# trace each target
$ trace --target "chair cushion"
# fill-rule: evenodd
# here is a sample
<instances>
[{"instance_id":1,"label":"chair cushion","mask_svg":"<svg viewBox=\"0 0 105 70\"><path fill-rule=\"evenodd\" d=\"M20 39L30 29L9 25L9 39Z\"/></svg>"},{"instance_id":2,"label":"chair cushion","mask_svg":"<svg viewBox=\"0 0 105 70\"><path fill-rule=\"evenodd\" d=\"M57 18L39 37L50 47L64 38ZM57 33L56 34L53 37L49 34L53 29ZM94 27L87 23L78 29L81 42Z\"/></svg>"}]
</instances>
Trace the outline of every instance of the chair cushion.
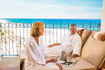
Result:
<instances>
[{"instance_id":1,"label":"chair cushion","mask_svg":"<svg viewBox=\"0 0 105 70\"><path fill-rule=\"evenodd\" d=\"M92 32L86 29L80 28L78 30L77 28L77 33L78 33L82 40L82 44L83 46L90 35L91 33Z\"/></svg>"},{"instance_id":2,"label":"chair cushion","mask_svg":"<svg viewBox=\"0 0 105 70\"><path fill-rule=\"evenodd\" d=\"M90 36L86 43L85 44L82 50L82 55L80 56L86 59L86 60L98 67L99 65L102 61L105 56L105 41L101 41L97 40L94 39Z\"/></svg>"},{"instance_id":3,"label":"chair cushion","mask_svg":"<svg viewBox=\"0 0 105 70\"><path fill-rule=\"evenodd\" d=\"M81 51L83 47L89 37L91 33L91 31L84 29L86 30L82 30L83 32L81 34L82 44Z\"/></svg>"},{"instance_id":4,"label":"chair cushion","mask_svg":"<svg viewBox=\"0 0 105 70\"><path fill-rule=\"evenodd\" d=\"M83 43L82 47L84 45L91 33L91 31L87 30L83 30L82 35L81 33L82 45Z\"/></svg>"},{"instance_id":5,"label":"chair cushion","mask_svg":"<svg viewBox=\"0 0 105 70\"><path fill-rule=\"evenodd\" d=\"M96 70L96 67L87 61L83 58L81 57L76 58L74 59L78 61L73 65L71 66L63 65L63 69L66 70Z\"/></svg>"}]
</instances>

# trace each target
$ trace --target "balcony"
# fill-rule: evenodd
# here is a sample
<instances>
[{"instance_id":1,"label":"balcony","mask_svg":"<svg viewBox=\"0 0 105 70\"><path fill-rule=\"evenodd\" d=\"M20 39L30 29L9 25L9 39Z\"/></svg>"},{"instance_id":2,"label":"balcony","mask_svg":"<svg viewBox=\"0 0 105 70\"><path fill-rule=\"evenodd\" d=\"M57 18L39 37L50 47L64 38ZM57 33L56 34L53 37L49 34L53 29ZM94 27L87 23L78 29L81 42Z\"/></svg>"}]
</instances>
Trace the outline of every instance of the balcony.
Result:
<instances>
[{"instance_id":1,"label":"balcony","mask_svg":"<svg viewBox=\"0 0 105 70\"><path fill-rule=\"evenodd\" d=\"M0 54L1 54L0 56L18 56L18 51L20 50L24 50L24 46L28 37L30 36L30 31L32 24L24 23L8 23L2 24L4 23L0 23ZM46 23L45 26L45 32L43 38L45 46L46 46L52 43L58 42L60 39L62 37L69 32L69 28L71 24L72 23L65 24L61 23L63 24L50 24L50 25ZM92 23L88 24L84 23L83 24L75 23L78 28L83 28L87 29L91 31L100 31L100 24L102 23Z\"/></svg>"}]
</instances>

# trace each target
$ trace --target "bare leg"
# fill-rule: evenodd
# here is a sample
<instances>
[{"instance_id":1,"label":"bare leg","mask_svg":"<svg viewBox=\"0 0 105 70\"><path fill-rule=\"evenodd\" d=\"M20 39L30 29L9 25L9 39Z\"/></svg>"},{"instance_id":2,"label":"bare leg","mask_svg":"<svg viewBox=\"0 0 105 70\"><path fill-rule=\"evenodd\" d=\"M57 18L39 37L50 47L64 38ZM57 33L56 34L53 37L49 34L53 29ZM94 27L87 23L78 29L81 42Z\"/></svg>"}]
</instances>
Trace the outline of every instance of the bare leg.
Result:
<instances>
[{"instance_id":1,"label":"bare leg","mask_svg":"<svg viewBox=\"0 0 105 70\"><path fill-rule=\"evenodd\" d=\"M62 66L60 65L62 64L55 64L60 68L58 69L63 70Z\"/></svg>"}]
</instances>

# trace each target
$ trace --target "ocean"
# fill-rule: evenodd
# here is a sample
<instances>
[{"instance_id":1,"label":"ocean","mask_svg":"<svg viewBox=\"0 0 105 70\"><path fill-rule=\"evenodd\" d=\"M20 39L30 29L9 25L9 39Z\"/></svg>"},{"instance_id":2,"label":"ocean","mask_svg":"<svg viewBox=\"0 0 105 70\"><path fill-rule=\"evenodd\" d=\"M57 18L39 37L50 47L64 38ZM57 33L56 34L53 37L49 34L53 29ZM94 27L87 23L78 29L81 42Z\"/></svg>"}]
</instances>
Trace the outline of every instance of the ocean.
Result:
<instances>
[{"instance_id":1,"label":"ocean","mask_svg":"<svg viewBox=\"0 0 105 70\"><path fill-rule=\"evenodd\" d=\"M72 24L76 24L77 27L81 28L85 28L90 30L93 31L93 30L98 31L100 30L101 20L102 19L30 19L26 18L28 19L20 18L22 19L16 18L3 18L3 20L5 20L10 23L20 23L31 24L37 21L40 21L44 23L46 28L67 28Z\"/></svg>"}]
</instances>

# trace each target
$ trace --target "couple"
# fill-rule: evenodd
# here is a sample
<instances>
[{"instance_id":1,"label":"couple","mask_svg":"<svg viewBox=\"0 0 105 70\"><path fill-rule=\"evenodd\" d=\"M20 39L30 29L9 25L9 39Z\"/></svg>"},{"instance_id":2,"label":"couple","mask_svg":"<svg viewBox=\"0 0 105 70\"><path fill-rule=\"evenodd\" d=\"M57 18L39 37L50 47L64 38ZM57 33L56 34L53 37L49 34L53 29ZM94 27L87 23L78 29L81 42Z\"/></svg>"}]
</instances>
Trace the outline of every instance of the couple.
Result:
<instances>
[{"instance_id":1,"label":"couple","mask_svg":"<svg viewBox=\"0 0 105 70\"><path fill-rule=\"evenodd\" d=\"M61 65L56 63L57 60L55 59L46 60L45 55L44 49L44 45L43 42L42 37L44 33L44 24L41 22L35 22L32 27L31 30L30 35L31 35L29 39L27 41L25 46L26 50L26 54L25 67L26 70L63 70ZM62 45L63 41L67 41L65 42L66 44L66 48L69 48L66 50L64 51L67 51L67 53L68 55L68 53L70 54L73 50L73 54L69 56L74 58L80 55L80 48L81 40L79 36L76 32L76 27L73 23L70 27L70 31L71 33L67 36L65 38L62 42L49 45L47 46L50 47L60 45ZM68 51L67 50L70 49L70 51ZM71 40L72 40L71 43L70 40ZM70 43L69 45L69 41Z\"/></svg>"}]
</instances>

